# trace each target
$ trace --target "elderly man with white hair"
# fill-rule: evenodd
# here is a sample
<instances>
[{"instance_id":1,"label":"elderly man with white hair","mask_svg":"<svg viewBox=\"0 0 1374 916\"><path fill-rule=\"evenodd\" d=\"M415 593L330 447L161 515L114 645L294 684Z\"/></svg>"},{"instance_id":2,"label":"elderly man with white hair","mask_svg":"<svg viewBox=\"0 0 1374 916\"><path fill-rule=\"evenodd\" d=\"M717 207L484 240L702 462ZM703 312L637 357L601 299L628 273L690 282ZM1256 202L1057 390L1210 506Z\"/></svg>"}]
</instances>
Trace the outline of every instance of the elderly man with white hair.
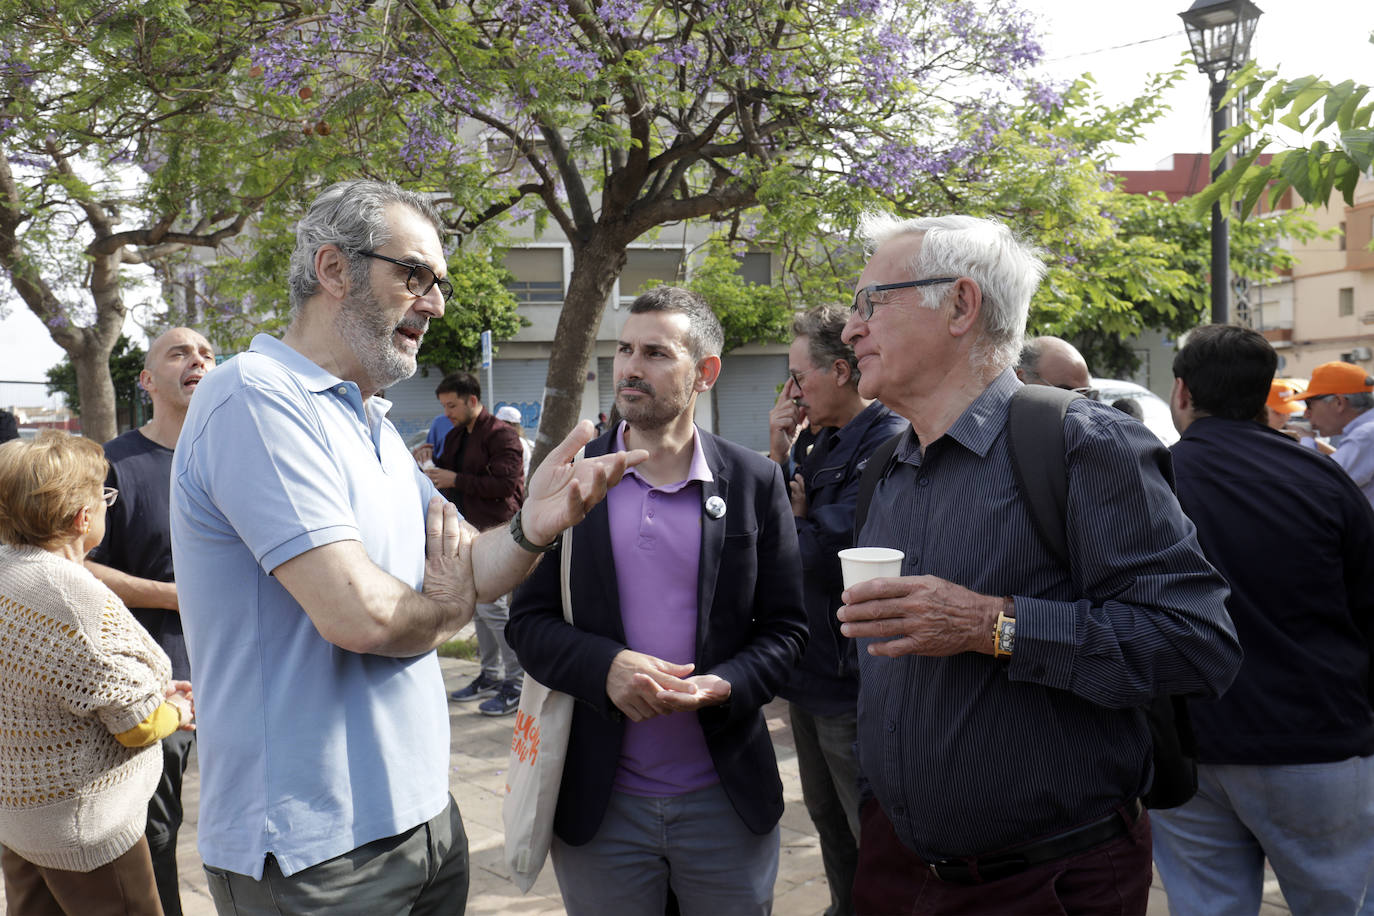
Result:
<instances>
[{"instance_id":1,"label":"elderly man with white hair","mask_svg":"<svg viewBox=\"0 0 1374 916\"><path fill-rule=\"evenodd\" d=\"M1044 270L1037 254L998 222L959 216L903 221L877 216L861 227L874 252L860 278L844 339L855 347L863 397L877 398L911 422L882 469L858 543L902 549L902 575L854 584L843 593L842 633L860 640L859 761L873 797L863 804L855 905L857 913L1030 912L1144 913L1151 879L1150 827L1139 800L1153 779L1150 733L1141 707L1165 693L1217 697L1235 676L1242 655L1224 605L1226 585L1204 557L1168 483L1168 453L1146 429L1108 406L1069 393L1059 430L1049 426L1040 435L1061 437L1068 492L1062 533L1068 562L1037 532L1036 517L1018 482L1009 448L1008 415L1021 384L1014 373L1032 295Z\"/></svg>"}]
</instances>

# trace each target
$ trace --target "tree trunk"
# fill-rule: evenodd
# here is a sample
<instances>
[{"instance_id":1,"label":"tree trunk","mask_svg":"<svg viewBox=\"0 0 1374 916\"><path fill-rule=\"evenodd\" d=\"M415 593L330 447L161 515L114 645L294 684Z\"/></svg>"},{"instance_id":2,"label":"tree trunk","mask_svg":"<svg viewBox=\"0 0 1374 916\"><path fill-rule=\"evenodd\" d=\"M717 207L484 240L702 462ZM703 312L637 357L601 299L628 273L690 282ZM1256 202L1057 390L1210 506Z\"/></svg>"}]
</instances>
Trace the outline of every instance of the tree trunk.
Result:
<instances>
[{"instance_id":1,"label":"tree trunk","mask_svg":"<svg viewBox=\"0 0 1374 916\"><path fill-rule=\"evenodd\" d=\"M109 369L109 359L124 324L126 309L122 299L120 269L122 259L120 251L93 256L90 288L96 311L95 324L79 331L81 343L77 346L66 346L77 376L83 435L101 443L113 439L117 432L114 389Z\"/></svg>"},{"instance_id":2,"label":"tree trunk","mask_svg":"<svg viewBox=\"0 0 1374 916\"><path fill-rule=\"evenodd\" d=\"M115 393L109 369L109 360L112 344L89 338L84 346L67 351L76 373L80 405L82 435L102 444L113 439L117 432Z\"/></svg>"},{"instance_id":3,"label":"tree trunk","mask_svg":"<svg viewBox=\"0 0 1374 916\"><path fill-rule=\"evenodd\" d=\"M589 361L593 353L598 329L608 297L627 260L626 244L607 237L609 233L598 231L587 244L574 248L572 270L567 294L560 314L546 378L545 393L531 467L537 467L551 448L563 439L578 422Z\"/></svg>"}]
</instances>

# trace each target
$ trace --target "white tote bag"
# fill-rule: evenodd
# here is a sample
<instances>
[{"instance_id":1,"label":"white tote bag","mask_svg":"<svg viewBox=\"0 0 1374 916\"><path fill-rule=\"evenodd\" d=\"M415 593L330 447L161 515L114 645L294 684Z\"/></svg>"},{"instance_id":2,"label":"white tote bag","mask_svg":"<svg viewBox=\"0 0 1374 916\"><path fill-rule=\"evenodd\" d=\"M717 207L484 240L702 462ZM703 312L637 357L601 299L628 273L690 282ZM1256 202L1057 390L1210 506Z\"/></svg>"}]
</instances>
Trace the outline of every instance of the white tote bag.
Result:
<instances>
[{"instance_id":1,"label":"white tote bag","mask_svg":"<svg viewBox=\"0 0 1374 916\"><path fill-rule=\"evenodd\" d=\"M525 893L533 886L547 857L552 838L554 817L572 722L574 699L569 695L546 687L526 673L515 724L507 770L506 795L503 805L506 861L517 886ZM572 608L569 581L573 528L564 533L561 551L560 580L565 621L572 624Z\"/></svg>"}]
</instances>

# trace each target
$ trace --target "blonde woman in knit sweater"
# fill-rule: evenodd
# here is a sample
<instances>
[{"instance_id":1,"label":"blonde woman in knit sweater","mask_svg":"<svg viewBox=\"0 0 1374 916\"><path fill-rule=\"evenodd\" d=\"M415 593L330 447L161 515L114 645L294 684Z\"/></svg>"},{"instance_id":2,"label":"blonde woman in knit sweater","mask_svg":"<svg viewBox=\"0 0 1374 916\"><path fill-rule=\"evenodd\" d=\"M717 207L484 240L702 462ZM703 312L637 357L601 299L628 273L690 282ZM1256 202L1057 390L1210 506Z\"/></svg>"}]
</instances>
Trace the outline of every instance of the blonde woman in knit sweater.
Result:
<instances>
[{"instance_id":1,"label":"blonde woman in knit sweater","mask_svg":"<svg viewBox=\"0 0 1374 916\"><path fill-rule=\"evenodd\" d=\"M85 569L81 560L103 537L106 510L118 493L102 487L108 468L101 448L94 441L47 431L33 440L14 440L0 446L0 839L8 916L61 912L73 914L162 914L144 832L147 804L162 771L160 739L180 727L192 727L190 683L171 681L167 657L114 594Z\"/></svg>"}]
</instances>

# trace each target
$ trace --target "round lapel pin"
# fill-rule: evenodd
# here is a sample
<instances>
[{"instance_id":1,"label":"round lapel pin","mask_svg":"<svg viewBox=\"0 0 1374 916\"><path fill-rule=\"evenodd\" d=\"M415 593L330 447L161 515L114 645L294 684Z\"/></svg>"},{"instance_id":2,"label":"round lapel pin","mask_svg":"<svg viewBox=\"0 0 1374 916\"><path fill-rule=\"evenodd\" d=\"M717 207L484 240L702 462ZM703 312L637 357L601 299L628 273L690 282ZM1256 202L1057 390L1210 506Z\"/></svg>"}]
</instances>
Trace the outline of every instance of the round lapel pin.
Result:
<instances>
[{"instance_id":1,"label":"round lapel pin","mask_svg":"<svg viewBox=\"0 0 1374 916\"><path fill-rule=\"evenodd\" d=\"M726 512L726 505L724 500L718 496L712 496L705 501L704 507L706 514L712 519L718 519L724 516Z\"/></svg>"}]
</instances>

